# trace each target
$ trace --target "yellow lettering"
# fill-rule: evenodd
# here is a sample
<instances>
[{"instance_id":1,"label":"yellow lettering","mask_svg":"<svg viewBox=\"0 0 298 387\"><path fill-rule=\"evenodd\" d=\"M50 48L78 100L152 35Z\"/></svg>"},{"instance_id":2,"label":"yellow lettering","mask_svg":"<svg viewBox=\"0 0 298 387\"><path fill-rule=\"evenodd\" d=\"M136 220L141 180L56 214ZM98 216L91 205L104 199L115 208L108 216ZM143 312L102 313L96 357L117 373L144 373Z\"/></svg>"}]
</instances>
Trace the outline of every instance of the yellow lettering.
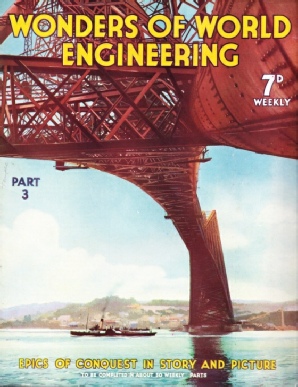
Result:
<instances>
[{"instance_id":1,"label":"yellow lettering","mask_svg":"<svg viewBox=\"0 0 298 387\"><path fill-rule=\"evenodd\" d=\"M210 17L209 19L209 16L203 16L202 18L199 16L195 16L195 18L198 34L200 38L203 38L207 33L207 37L210 38L213 36L214 31L216 23L217 23L218 17L217 15Z\"/></svg>"},{"instance_id":2,"label":"yellow lettering","mask_svg":"<svg viewBox=\"0 0 298 387\"><path fill-rule=\"evenodd\" d=\"M76 362L76 367L80 369L84 368L84 360L82 359L77 359Z\"/></svg>"},{"instance_id":3,"label":"yellow lettering","mask_svg":"<svg viewBox=\"0 0 298 387\"><path fill-rule=\"evenodd\" d=\"M95 59L98 64L102 66L110 66L114 64L115 62L115 55L111 54L108 55L109 59L103 59L102 56L102 52L105 50L112 50L113 46L111 43L103 43L96 47L94 54L95 58Z\"/></svg>"},{"instance_id":4,"label":"yellow lettering","mask_svg":"<svg viewBox=\"0 0 298 387\"><path fill-rule=\"evenodd\" d=\"M143 66L144 62L144 47L143 43L139 43L136 49L132 43L128 43L127 50L127 66L133 66L134 64L134 60L139 66Z\"/></svg>"},{"instance_id":5,"label":"yellow lettering","mask_svg":"<svg viewBox=\"0 0 298 387\"><path fill-rule=\"evenodd\" d=\"M88 36L91 32L93 28L93 24L91 20L88 16L84 15L77 15L76 18L76 37L78 38L82 38Z\"/></svg>"},{"instance_id":6,"label":"yellow lettering","mask_svg":"<svg viewBox=\"0 0 298 387\"><path fill-rule=\"evenodd\" d=\"M206 67L207 65L207 58L211 62L213 66L217 66L218 64L218 58L217 54L218 50L218 44L213 43L212 45L211 43L211 48L206 44L203 43L202 45L201 56L201 65L202 67Z\"/></svg>"},{"instance_id":7,"label":"yellow lettering","mask_svg":"<svg viewBox=\"0 0 298 387\"><path fill-rule=\"evenodd\" d=\"M195 363L196 365L197 360L193 359L194 360L190 359L188 361L190 365L191 369L194 369ZM182 367L185 368L187 367Z\"/></svg>"},{"instance_id":8,"label":"yellow lettering","mask_svg":"<svg viewBox=\"0 0 298 387\"><path fill-rule=\"evenodd\" d=\"M150 34L154 37L159 38L163 38L167 36L170 33L171 29L171 22L169 18L167 16L163 15L156 15L149 19L147 27ZM154 24L158 21L160 21L164 23L165 25L165 29L160 31L156 30Z\"/></svg>"},{"instance_id":9,"label":"yellow lettering","mask_svg":"<svg viewBox=\"0 0 298 387\"><path fill-rule=\"evenodd\" d=\"M183 15L176 15L178 16L174 16L173 33L173 37L175 38L179 38L180 36L180 30L184 30L185 28L185 24L180 23L180 21L185 21L185 16Z\"/></svg>"},{"instance_id":10,"label":"yellow lettering","mask_svg":"<svg viewBox=\"0 0 298 387\"><path fill-rule=\"evenodd\" d=\"M261 23L261 32L260 36L262 39L269 38L271 37L271 33L269 32L267 32L267 16L265 15L261 15L260 21Z\"/></svg>"},{"instance_id":11,"label":"yellow lettering","mask_svg":"<svg viewBox=\"0 0 298 387\"><path fill-rule=\"evenodd\" d=\"M74 56L73 49L75 44L67 42L62 44L62 64L65 66L71 66L74 64L74 60L70 59L70 58Z\"/></svg>"},{"instance_id":12,"label":"yellow lettering","mask_svg":"<svg viewBox=\"0 0 298 387\"><path fill-rule=\"evenodd\" d=\"M199 62L199 52L198 48L199 48L198 44L193 44L192 62L193 67L194 66L198 66Z\"/></svg>"},{"instance_id":13,"label":"yellow lettering","mask_svg":"<svg viewBox=\"0 0 298 387\"><path fill-rule=\"evenodd\" d=\"M183 62L182 66L189 66L190 47L185 44L181 43L177 43L175 46L175 59L174 57L175 62L175 66L181 66L181 62Z\"/></svg>"},{"instance_id":14,"label":"yellow lettering","mask_svg":"<svg viewBox=\"0 0 298 387\"><path fill-rule=\"evenodd\" d=\"M232 50L232 51L236 51L238 47L238 45L234 43L228 43L221 47L220 51L219 52L219 56L220 62L224 65L228 67L233 67L238 65L239 61L239 56L236 54L232 55L232 59L230 60L227 59L227 51Z\"/></svg>"},{"instance_id":15,"label":"yellow lettering","mask_svg":"<svg viewBox=\"0 0 298 387\"><path fill-rule=\"evenodd\" d=\"M105 15L95 15L94 18L94 37L97 38L101 38L105 37L105 26L104 22L105 18Z\"/></svg>"},{"instance_id":16,"label":"yellow lettering","mask_svg":"<svg viewBox=\"0 0 298 387\"><path fill-rule=\"evenodd\" d=\"M159 57L158 46L156 43L148 43L146 47L147 49L147 66L157 66L158 64L158 59L156 60L154 59Z\"/></svg>"},{"instance_id":17,"label":"yellow lettering","mask_svg":"<svg viewBox=\"0 0 298 387\"><path fill-rule=\"evenodd\" d=\"M60 38L65 34L69 37L72 37L73 31L73 15L68 15L66 20L64 19L62 15L57 15L57 37Z\"/></svg>"},{"instance_id":18,"label":"yellow lettering","mask_svg":"<svg viewBox=\"0 0 298 387\"><path fill-rule=\"evenodd\" d=\"M242 37L245 38L249 38L250 33L251 34L250 38L257 38L258 36L258 30L257 32L258 24L258 19L254 16L248 15L244 15L243 18L243 24Z\"/></svg>"},{"instance_id":19,"label":"yellow lettering","mask_svg":"<svg viewBox=\"0 0 298 387\"><path fill-rule=\"evenodd\" d=\"M204 360L202 365L201 368L202 369L209 369L210 368L207 360Z\"/></svg>"},{"instance_id":20,"label":"yellow lettering","mask_svg":"<svg viewBox=\"0 0 298 387\"><path fill-rule=\"evenodd\" d=\"M123 43L118 43L117 46L117 65L119 66L123 66L123 56L124 52L123 47Z\"/></svg>"},{"instance_id":21,"label":"yellow lettering","mask_svg":"<svg viewBox=\"0 0 298 387\"><path fill-rule=\"evenodd\" d=\"M274 18L274 38L276 38L280 39L286 37L291 31L291 23L289 19L282 15L275 15ZM280 31L280 24L282 23L284 27L283 31Z\"/></svg>"},{"instance_id":22,"label":"yellow lettering","mask_svg":"<svg viewBox=\"0 0 298 387\"><path fill-rule=\"evenodd\" d=\"M125 24L128 29L130 29L131 30L126 32L126 37L130 39L136 38L138 34L138 30L137 26L132 22L137 22L138 18L136 15L130 15L125 18Z\"/></svg>"},{"instance_id":23,"label":"yellow lettering","mask_svg":"<svg viewBox=\"0 0 298 387\"><path fill-rule=\"evenodd\" d=\"M217 27L218 32L221 36L222 37L228 39L234 38L237 36L241 29L241 24L237 17L230 15L226 15L228 16L224 16L219 19ZM230 32L225 31L224 28L224 24L227 22L231 24L229 25L233 24L234 26L233 30Z\"/></svg>"},{"instance_id":24,"label":"yellow lettering","mask_svg":"<svg viewBox=\"0 0 298 387\"><path fill-rule=\"evenodd\" d=\"M161 45L161 60L160 65L163 66L171 66L173 62L172 60L167 60L170 59L172 55L172 50L171 52L172 46L170 43L164 43L162 44Z\"/></svg>"},{"instance_id":25,"label":"yellow lettering","mask_svg":"<svg viewBox=\"0 0 298 387\"><path fill-rule=\"evenodd\" d=\"M114 37L114 33L116 33L116 37L122 37L123 35L123 30L122 32L123 24L123 19L121 16L117 15L109 15L109 20L108 37L110 38Z\"/></svg>"},{"instance_id":26,"label":"yellow lettering","mask_svg":"<svg viewBox=\"0 0 298 387\"><path fill-rule=\"evenodd\" d=\"M237 360L231 360L231 369L234 369L237 365Z\"/></svg>"},{"instance_id":27,"label":"yellow lettering","mask_svg":"<svg viewBox=\"0 0 298 387\"><path fill-rule=\"evenodd\" d=\"M77 57L76 61L78 66L82 66L83 64L83 59L89 67L93 65L93 44L91 43L87 43L86 48L81 44L83 43L78 43L77 46L77 53L76 57Z\"/></svg>"},{"instance_id":28,"label":"yellow lettering","mask_svg":"<svg viewBox=\"0 0 298 387\"><path fill-rule=\"evenodd\" d=\"M53 35L56 29L56 21L53 16L45 14L40 14L35 17L32 23L32 27L34 31L39 37L43 37L45 38L50 36ZM46 30L41 30L38 24L42 21L45 25L45 22L47 22L48 29Z\"/></svg>"},{"instance_id":29,"label":"yellow lettering","mask_svg":"<svg viewBox=\"0 0 298 387\"><path fill-rule=\"evenodd\" d=\"M165 369L166 367L166 360L165 359L161 359L160 362L160 367L161 369Z\"/></svg>"},{"instance_id":30,"label":"yellow lettering","mask_svg":"<svg viewBox=\"0 0 298 387\"><path fill-rule=\"evenodd\" d=\"M33 15L27 15L25 20L24 15L19 15L18 17L14 14L8 14L9 17L12 29L13 35L14 37L18 37L21 32L25 38L28 37L29 32L33 17Z\"/></svg>"}]
</instances>

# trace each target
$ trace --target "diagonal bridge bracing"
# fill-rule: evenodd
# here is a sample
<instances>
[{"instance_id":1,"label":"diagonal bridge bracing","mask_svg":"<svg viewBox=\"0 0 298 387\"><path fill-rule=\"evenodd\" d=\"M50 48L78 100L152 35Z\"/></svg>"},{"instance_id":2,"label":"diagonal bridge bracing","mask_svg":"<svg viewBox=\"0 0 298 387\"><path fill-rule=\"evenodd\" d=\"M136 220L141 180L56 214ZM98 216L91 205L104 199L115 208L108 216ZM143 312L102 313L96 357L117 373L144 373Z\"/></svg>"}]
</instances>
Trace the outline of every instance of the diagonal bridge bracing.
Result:
<instances>
[{"instance_id":1,"label":"diagonal bridge bracing","mask_svg":"<svg viewBox=\"0 0 298 387\"><path fill-rule=\"evenodd\" d=\"M18 57L0 56L0 69L2 73L0 123L0 156L55 160L59 169L67 168L66 163L71 162L83 167L90 167L116 175L138 186L162 206L188 248L190 256L190 313L189 326L190 332L203 325L223 330L225 326L232 325L234 321L215 211L207 217L201 210L196 191L199 163L203 161L206 141L202 135L198 136L192 130L186 117L181 115L184 97L193 79L195 69L189 68L164 69L158 66L147 68L103 68L98 65L66 68L62 66L58 57L59 48L52 40L35 43L41 51L56 54L43 57L39 55ZM106 12L131 12L131 7L136 12L136 3L124 2L104 2ZM57 2L57 9L78 12L76 2ZM137 8L141 18L148 18L147 10ZM96 3L90 2L88 10L94 12ZM50 2L43 1L44 12ZM197 10L206 12L200 3ZM170 6L171 12L175 12L175 8Z\"/></svg>"}]
</instances>

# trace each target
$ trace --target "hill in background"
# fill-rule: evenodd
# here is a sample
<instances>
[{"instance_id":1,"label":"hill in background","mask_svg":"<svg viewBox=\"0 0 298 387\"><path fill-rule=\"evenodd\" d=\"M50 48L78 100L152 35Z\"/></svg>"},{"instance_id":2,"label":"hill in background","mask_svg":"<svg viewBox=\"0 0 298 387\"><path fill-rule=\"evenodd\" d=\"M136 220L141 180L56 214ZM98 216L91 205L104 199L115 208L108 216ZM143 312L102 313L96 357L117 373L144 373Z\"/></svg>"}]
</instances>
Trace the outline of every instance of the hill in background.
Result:
<instances>
[{"instance_id":1,"label":"hill in background","mask_svg":"<svg viewBox=\"0 0 298 387\"><path fill-rule=\"evenodd\" d=\"M99 323L103 317L107 325L119 326L158 327L173 329L182 329L184 325L188 323L188 301L184 300L170 300L156 299L149 302L140 302L133 298L126 299L115 296L103 297L105 298L95 299L88 303L83 304L79 303L66 303L56 302L41 304L34 304L17 306L0 310L0 328L67 328L76 326L81 328L86 326L87 319L90 324ZM297 324L297 301L281 302L256 302L238 301L233 303L235 318L238 320L246 321L249 327L274 326L290 325L295 327Z\"/></svg>"}]
</instances>

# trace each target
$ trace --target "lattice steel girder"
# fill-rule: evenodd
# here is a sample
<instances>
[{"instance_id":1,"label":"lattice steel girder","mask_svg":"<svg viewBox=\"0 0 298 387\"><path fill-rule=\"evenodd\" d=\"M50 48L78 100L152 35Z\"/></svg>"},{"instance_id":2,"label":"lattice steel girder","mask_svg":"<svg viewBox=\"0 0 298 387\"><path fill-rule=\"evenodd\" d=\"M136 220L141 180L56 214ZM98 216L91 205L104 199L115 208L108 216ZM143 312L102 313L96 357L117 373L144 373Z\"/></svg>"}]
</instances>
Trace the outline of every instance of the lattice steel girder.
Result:
<instances>
[{"instance_id":1,"label":"lattice steel girder","mask_svg":"<svg viewBox=\"0 0 298 387\"><path fill-rule=\"evenodd\" d=\"M74 162L78 161L83 162L101 161L105 159L109 160L119 158L123 161L123 155L127 156L127 160L139 159L143 155L148 160L160 157L166 159L174 165L175 162L180 162L181 166L185 167L185 164L197 160L201 150L205 147L206 143L193 136L168 139L165 143L157 139L137 140L122 140L96 143L92 142L51 144L9 144L3 137L0 145L1 155L7 157L17 157L52 160L61 160Z\"/></svg>"},{"instance_id":2,"label":"lattice steel girder","mask_svg":"<svg viewBox=\"0 0 298 387\"><path fill-rule=\"evenodd\" d=\"M86 38L76 38L65 36L57 39L56 34L50 38L37 38L32 46L31 36L28 39L31 44L24 44L27 50L26 55L34 55L58 57L62 55L62 44L66 42L77 42L92 43L95 47L99 44L107 42L112 43L115 48L119 42L128 42L124 37L108 33L108 16L113 15L123 19L129 15L136 15L138 19L136 26L138 30L137 38L130 38L134 43L147 42L152 42L156 40L147 26L149 20L156 15L163 15L173 22L176 16L184 15L184 23L185 27L179 37L173 35L174 27L165 38L159 40L159 42L179 43L183 42L191 46L195 42L199 42L195 20L195 16L210 14L216 0L202 0L204 1L191 0L187 1L183 0L157 1L143 0L138 3L138 1L122 0L118 1L108 0L94 2L94 0L41 0L33 13L37 15L47 13L54 16L61 15L74 15L83 14L92 20L97 15L106 16L101 25L105 25L103 37L94 38L92 31ZM163 29L157 23L154 28L158 31ZM218 4L223 0L217 0Z\"/></svg>"},{"instance_id":3,"label":"lattice steel girder","mask_svg":"<svg viewBox=\"0 0 298 387\"><path fill-rule=\"evenodd\" d=\"M135 184L141 188L162 206L180 234L190 252L191 272L191 304L190 321L191 325L229 323L234 319L229 296L226 274L221 269L223 258L222 252L208 247L208 241L205 236L205 223L196 194L197 172L197 161L206 144L205 140L192 134L176 112L175 117L175 104L171 103L172 97L179 101L179 94L168 73L161 69L157 69L146 76L133 71L127 73L125 77L117 75L116 79L122 84L121 89L115 85L115 77L100 75L100 84L95 82L99 70L80 69L79 75L61 71L59 76L51 76L51 69L48 74L41 73L34 58L22 59L9 57L7 62L2 64L3 72L1 122L3 130L0 151L2 155L31 158L52 159L62 162L72 162L91 167L114 174ZM157 132L164 127L155 125L162 113L167 119L169 114L174 115L176 130ZM102 125L106 131L101 138L96 131L90 128L96 119L101 122L96 127ZM176 81L182 85L190 79L181 70L181 80ZM175 96L168 94L165 99L161 98L161 92L171 89ZM122 135L128 130L126 125L133 125L133 130L127 135ZM136 136L132 134L140 134L139 129L144 127L142 135ZM112 69L109 74L115 74Z\"/></svg>"},{"instance_id":4,"label":"lattice steel girder","mask_svg":"<svg viewBox=\"0 0 298 387\"><path fill-rule=\"evenodd\" d=\"M223 256L216 217L214 212L207 219L202 213L196 193L198 163L189 162L202 152L203 148L195 147L188 147L184 156L175 160L168 158L169 154L160 155L158 160L159 170L155 163L152 169L152 156L147 160L143 153L141 165L134 160L134 166L124 161L120 169L113 166L114 161L102 163L100 157L97 163L89 163L93 167L114 174L131 182L138 186L148 194L164 208L167 214L167 218L171 219L190 252L190 273L191 277L190 296L190 318L189 325L194 327L204 325L221 327L220 326L232 324L234 320ZM177 154L178 150L172 149L170 154ZM212 233L213 240L209 239Z\"/></svg>"},{"instance_id":5,"label":"lattice steel girder","mask_svg":"<svg viewBox=\"0 0 298 387\"><path fill-rule=\"evenodd\" d=\"M178 135L191 133L186 122L180 118L181 103L183 91L191 80L193 73L190 69L174 70L175 78L169 69L156 68L149 73L138 72L136 68L127 69L120 73L114 69L106 69L99 66L95 68L76 68L70 71L64 67L56 60L49 60L45 63L39 58L0 56L0 70L3 74L1 88L1 97L0 126L2 135L11 143L54 143L91 141L95 142L124 139L146 139L155 137L165 139ZM43 67L49 65L45 74Z\"/></svg>"},{"instance_id":6,"label":"lattice steel girder","mask_svg":"<svg viewBox=\"0 0 298 387\"><path fill-rule=\"evenodd\" d=\"M210 242L210 232L219 232L214 229L216 225L211 220L207 221L201 210L196 194L197 176L198 163L193 161L198 159L204 148L204 144L195 146L193 139L172 138L166 145L158 139L143 140L109 141L98 143L89 142L82 144L75 143L69 144L11 145L3 143L0 147L1 155L40 159L54 159L61 162L72 162L110 173L129 181L141 188L163 207L167 214L167 218L171 219L178 232L185 243L190 253L191 290L190 295L190 324L194 326L228 324L233 321L233 313L229 293L226 274L224 268L223 256L218 235L216 235L216 243Z\"/></svg>"},{"instance_id":7,"label":"lattice steel girder","mask_svg":"<svg viewBox=\"0 0 298 387\"><path fill-rule=\"evenodd\" d=\"M60 59L50 58L60 56L62 39L58 42L55 36L49 40L37 39L35 46L30 52L47 57L40 58L0 56L0 71L2 71L0 123L0 155L4 156L56 160L63 171L64 163L69 162L111 173L133 183L141 188L163 207L184 241L190 253L191 276L190 315L190 324L194 326L204 324L211 325L228 324L234 320L218 232L213 219L208 222L202 213L196 194L198 160L208 142L203 136L193 133L186 117L181 117L182 99L192 83L196 69L191 68L121 67L121 71L116 67L62 67ZM179 40L168 36L167 41L180 41L191 45L197 37L194 19L196 15L207 13L206 5L215 1L184 1L166 0L154 2L144 1L141 8L134 1L105 1L97 3L87 0L80 2L63 0L54 2L43 0L37 11L53 13L66 12L80 13L82 9L91 17L96 13L125 15L136 12L140 19L140 41L153 39L144 26L151 16L162 13L172 19L176 15L185 13L185 6L193 8L186 19L186 27ZM212 232L217 233L215 239L209 237ZM111 40L115 43L122 41L116 38Z\"/></svg>"},{"instance_id":8,"label":"lattice steel girder","mask_svg":"<svg viewBox=\"0 0 298 387\"><path fill-rule=\"evenodd\" d=\"M11 34L12 30L8 19L8 15L11 14L17 14L15 15L24 14L28 14L32 13L36 6L39 0L17 0L19 1L15 1L0 19L0 44L2 44L7 37Z\"/></svg>"}]
</instances>

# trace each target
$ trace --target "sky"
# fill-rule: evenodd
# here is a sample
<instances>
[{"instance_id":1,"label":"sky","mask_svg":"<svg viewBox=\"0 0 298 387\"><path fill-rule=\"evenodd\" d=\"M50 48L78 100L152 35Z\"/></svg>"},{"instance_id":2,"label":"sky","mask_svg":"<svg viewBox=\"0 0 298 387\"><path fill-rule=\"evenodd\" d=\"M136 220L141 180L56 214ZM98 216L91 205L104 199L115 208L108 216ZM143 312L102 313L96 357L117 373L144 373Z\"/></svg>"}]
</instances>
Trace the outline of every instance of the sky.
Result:
<instances>
[{"instance_id":1,"label":"sky","mask_svg":"<svg viewBox=\"0 0 298 387\"><path fill-rule=\"evenodd\" d=\"M117 295L121 297L133 297L141 301L157 298L176 299L189 299L189 265L188 252L171 221L165 220L162 208L137 187L114 176L91 169L85 170L55 171L54 162L0 158L0 242L1 272L0 283L1 301L0 308L32 303L57 301L72 302L86 302L108 295ZM297 299L297 161L262 155L226 147L209 148L210 162L201 165L199 174L198 195L203 211L217 210L221 236L232 300L255 300L284 301ZM22 199L22 191L25 187L12 186L12 177L40 177L38 187L28 187L29 197L26 201ZM9 38L0 48L0 53L12 53L22 49L20 40ZM6 9L10 0L0 4L0 14Z\"/></svg>"}]
</instances>

